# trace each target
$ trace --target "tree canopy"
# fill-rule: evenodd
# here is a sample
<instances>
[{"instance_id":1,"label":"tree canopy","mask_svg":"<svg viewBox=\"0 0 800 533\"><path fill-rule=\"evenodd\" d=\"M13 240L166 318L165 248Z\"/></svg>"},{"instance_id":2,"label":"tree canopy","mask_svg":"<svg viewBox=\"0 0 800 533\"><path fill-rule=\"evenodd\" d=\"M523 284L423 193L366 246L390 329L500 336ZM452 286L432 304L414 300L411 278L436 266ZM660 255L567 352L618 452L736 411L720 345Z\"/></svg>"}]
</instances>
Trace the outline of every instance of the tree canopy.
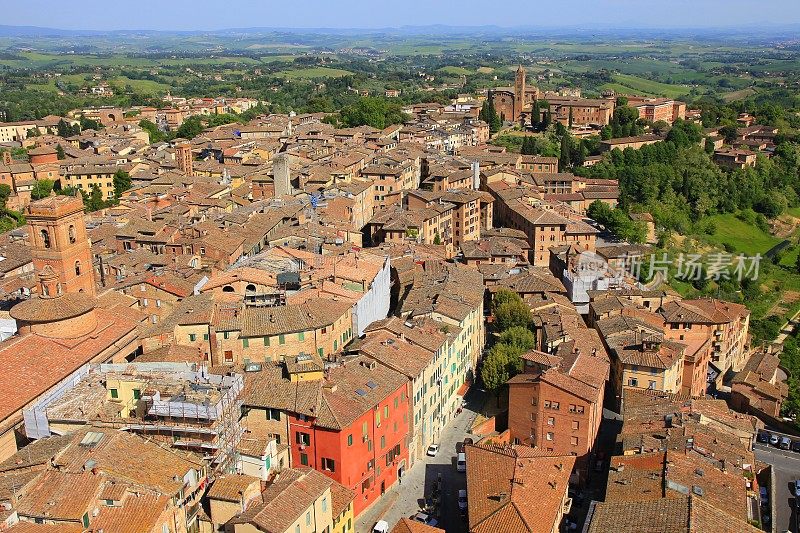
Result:
<instances>
[{"instance_id":1,"label":"tree canopy","mask_svg":"<svg viewBox=\"0 0 800 533\"><path fill-rule=\"evenodd\" d=\"M403 112L400 104L384 98L370 97L363 97L353 104L343 107L339 115L341 124L346 127L355 127L364 125L368 125L378 129L383 129L391 125L401 123L405 121L407 117Z\"/></svg>"}]
</instances>

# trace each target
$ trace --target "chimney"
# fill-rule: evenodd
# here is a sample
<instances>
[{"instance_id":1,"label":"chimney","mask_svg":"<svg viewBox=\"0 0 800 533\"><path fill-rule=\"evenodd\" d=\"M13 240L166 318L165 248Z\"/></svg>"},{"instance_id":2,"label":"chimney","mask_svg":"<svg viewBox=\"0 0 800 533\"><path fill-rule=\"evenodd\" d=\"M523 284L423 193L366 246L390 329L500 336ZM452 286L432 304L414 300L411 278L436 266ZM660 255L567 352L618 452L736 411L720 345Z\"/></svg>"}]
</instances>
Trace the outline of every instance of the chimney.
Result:
<instances>
[{"instance_id":1,"label":"chimney","mask_svg":"<svg viewBox=\"0 0 800 533\"><path fill-rule=\"evenodd\" d=\"M280 153L275 155L273 159L274 195L276 197L287 195L291 195L292 191L290 178L289 155L284 153Z\"/></svg>"},{"instance_id":2,"label":"chimney","mask_svg":"<svg viewBox=\"0 0 800 533\"><path fill-rule=\"evenodd\" d=\"M10 151L4 151L3 154L3 164L8 165L12 164L12 156Z\"/></svg>"},{"instance_id":3,"label":"chimney","mask_svg":"<svg viewBox=\"0 0 800 533\"><path fill-rule=\"evenodd\" d=\"M473 190L479 190L480 186L480 163L477 161L472 161L473 183Z\"/></svg>"}]
</instances>

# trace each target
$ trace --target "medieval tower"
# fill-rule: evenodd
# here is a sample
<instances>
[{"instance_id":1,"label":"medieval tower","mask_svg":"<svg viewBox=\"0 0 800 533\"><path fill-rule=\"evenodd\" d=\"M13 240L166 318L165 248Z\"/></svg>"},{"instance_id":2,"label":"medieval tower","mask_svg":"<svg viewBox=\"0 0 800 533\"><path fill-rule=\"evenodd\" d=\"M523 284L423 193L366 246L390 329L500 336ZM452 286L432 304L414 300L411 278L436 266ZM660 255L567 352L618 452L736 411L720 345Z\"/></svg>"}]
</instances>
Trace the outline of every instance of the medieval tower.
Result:
<instances>
[{"instance_id":1,"label":"medieval tower","mask_svg":"<svg viewBox=\"0 0 800 533\"><path fill-rule=\"evenodd\" d=\"M35 272L41 272L48 265L56 275L58 280L54 287L57 292L74 293L84 293L91 296L95 296L95 285L92 255L84 221L84 204L79 196L51 196L44 199L32 202L26 207L25 214L28 223L30 248Z\"/></svg>"},{"instance_id":2,"label":"medieval tower","mask_svg":"<svg viewBox=\"0 0 800 533\"><path fill-rule=\"evenodd\" d=\"M524 68L520 65L516 71L514 91L513 120L518 120L521 116L524 110L526 94L526 73Z\"/></svg>"}]
</instances>

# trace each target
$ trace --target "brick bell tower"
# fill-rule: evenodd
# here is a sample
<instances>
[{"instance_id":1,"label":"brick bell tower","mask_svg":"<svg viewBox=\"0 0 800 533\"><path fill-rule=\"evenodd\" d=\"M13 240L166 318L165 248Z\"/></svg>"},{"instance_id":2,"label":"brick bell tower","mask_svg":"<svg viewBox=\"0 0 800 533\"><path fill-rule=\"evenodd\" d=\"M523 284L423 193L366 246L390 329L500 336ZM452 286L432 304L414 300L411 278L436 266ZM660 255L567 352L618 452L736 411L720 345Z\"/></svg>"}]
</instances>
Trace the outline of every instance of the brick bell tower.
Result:
<instances>
[{"instance_id":1,"label":"brick bell tower","mask_svg":"<svg viewBox=\"0 0 800 533\"><path fill-rule=\"evenodd\" d=\"M70 293L84 293L95 297L95 285L92 255L84 220L84 206L81 198L77 196L52 196L32 202L24 209L29 229L29 244L32 255L32 260L36 273L40 272L48 265L57 276L58 280L57 284L59 292Z\"/></svg>"},{"instance_id":2,"label":"brick bell tower","mask_svg":"<svg viewBox=\"0 0 800 533\"><path fill-rule=\"evenodd\" d=\"M515 121L519 120L524 110L526 94L526 71L520 64L515 74L514 99L513 111L514 115L513 120Z\"/></svg>"}]
</instances>

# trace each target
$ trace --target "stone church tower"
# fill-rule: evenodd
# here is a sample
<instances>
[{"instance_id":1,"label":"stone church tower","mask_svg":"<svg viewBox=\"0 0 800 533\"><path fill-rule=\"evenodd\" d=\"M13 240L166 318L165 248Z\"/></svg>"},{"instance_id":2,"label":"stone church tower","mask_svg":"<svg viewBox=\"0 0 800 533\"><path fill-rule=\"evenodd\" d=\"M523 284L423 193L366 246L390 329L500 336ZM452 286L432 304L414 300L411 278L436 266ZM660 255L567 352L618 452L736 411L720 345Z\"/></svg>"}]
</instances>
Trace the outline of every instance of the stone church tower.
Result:
<instances>
[{"instance_id":1,"label":"stone church tower","mask_svg":"<svg viewBox=\"0 0 800 533\"><path fill-rule=\"evenodd\" d=\"M518 120L523 112L526 98L526 70L520 65L516 71L514 91L513 119Z\"/></svg>"},{"instance_id":2,"label":"stone church tower","mask_svg":"<svg viewBox=\"0 0 800 533\"><path fill-rule=\"evenodd\" d=\"M29 230L29 245L31 249L33 265L36 272L51 271L56 274L57 282L46 287L42 285L42 290L54 290L58 293L83 293L91 296L95 296L95 285L92 255L84 221L84 206L80 196L53 196L32 202L26 207L25 212Z\"/></svg>"}]
</instances>

